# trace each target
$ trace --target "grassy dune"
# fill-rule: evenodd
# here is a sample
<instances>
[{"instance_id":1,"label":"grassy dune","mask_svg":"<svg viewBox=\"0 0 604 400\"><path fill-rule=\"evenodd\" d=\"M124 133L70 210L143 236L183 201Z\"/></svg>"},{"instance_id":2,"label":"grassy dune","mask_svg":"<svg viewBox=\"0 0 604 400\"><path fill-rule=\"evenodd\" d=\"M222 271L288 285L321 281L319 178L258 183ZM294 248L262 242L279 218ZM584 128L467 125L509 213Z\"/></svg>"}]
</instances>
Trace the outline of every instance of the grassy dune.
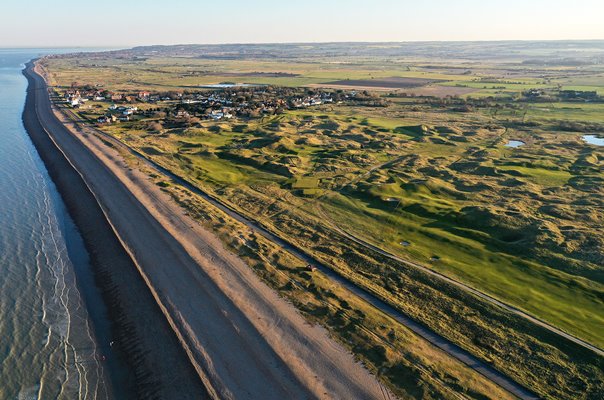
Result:
<instances>
[{"instance_id":1,"label":"grassy dune","mask_svg":"<svg viewBox=\"0 0 604 400\"><path fill-rule=\"evenodd\" d=\"M459 110L453 103L382 93L387 107L332 105L228 123L203 121L193 127L168 129L161 134L147 132L145 127L152 117L102 128L163 166L187 178L371 291L548 398L599 398L603 393L602 358L563 341L542 329L411 268L367 249L337 233L339 229L395 254L453 277L546 321L597 346L604 347L604 262L603 215L604 148L587 145L580 139L583 132L602 133L604 103L516 102L522 91L560 86L583 86L600 92L599 72L586 71L580 76L566 67L539 67L538 71L516 64L442 62L435 66L412 61L358 60L333 63L323 59L301 60L222 60L152 57L138 62L108 59L92 67L88 61L68 59L51 60L50 69L55 83L64 86L73 81L98 82L112 89L147 88L154 90L181 89L202 83L239 82L295 86L325 83L335 80L401 77L447 80L437 85L467 86L476 89L469 97L494 97L479 107ZM425 368L434 368L425 346L412 355L410 336L401 330L392 340L387 330L393 323L356 304L371 332L380 331L383 349L375 350L375 338L343 329L356 318L342 304L341 293L332 295L318 276L309 277L284 255L254 237L252 248L238 244L241 228L207 211L201 201L168 184L167 189L248 258L256 271L314 320L327 326L375 369L400 393L438 397L455 386L442 369L410 370L407 361L419 356ZM421 393L407 386L407 375L416 383L438 375ZM96 110L79 110L80 118L93 120ZM522 140L526 145L513 149L503 146L510 140ZM287 283L287 278L298 282L303 288ZM402 357L403 368L393 361Z\"/></svg>"},{"instance_id":2,"label":"grassy dune","mask_svg":"<svg viewBox=\"0 0 604 400\"><path fill-rule=\"evenodd\" d=\"M451 338L481 354L531 387L544 383L543 393L551 393L547 382L564 377L555 371L600 362L583 354L569 359L557 350L544 358L538 354L551 352L551 339L543 332L527 333L527 326L516 320L517 328L504 327L502 323L510 318L491 311L476 311L475 299L467 304L455 294L441 299L409 296L408 270L353 246L330 229L335 225L383 248L463 281L564 329L597 345L602 345L602 272L589 257L563 251L552 245L535 248L536 239L546 244L559 231L547 224L538 229L530 226L538 219L548 218L561 227L574 215L535 213L538 208L530 194L554 189L558 200L587 197L567 182L575 176L571 159L561 171L553 169L546 160L526 162L534 149L510 150L501 147L500 131L483 131L471 137L474 142L457 146L422 141L415 126L404 129L393 128L390 118L360 118L356 109L355 117L313 113L270 118L249 124L249 131L237 132L222 129L220 134L210 133L210 122L181 134L159 137L142 132L138 135L126 127L114 128L111 132L136 148L149 143L162 146L164 154L149 156L168 168L189 177L271 229L312 252L319 258ZM396 142L391 155L384 156L384 149L344 152L329 155L324 147L329 143L336 151L353 139L365 142L363 135L340 132L329 139L323 134L311 133L310 125L356 131L367 130L380 132L382 143ZM274 125L277 119L280 129L270 134L284 139L251 152L237 153L242 159L225 156L231 142L255 138L250 133ZM245 156L257 160L282 151L294 152L304 161L291 167L295 178L285 177L245 161ZM481 141L495 159L466 166L467 151L479 145ZM433 169L429 166L418 176L418 164L443 157L448 168ZM402 162L375 169L400 154L402 147L413 161L409 168ZM515 212L525 214L521 225L511 225L504 212L511 212L506 204L513 204ZM597 229L589 219L574 220L578 233ZM499 337L500 345L481 343L479 337L484 335ZM600 390L586 371L578 374L594 390ZM304 141L299 144L286 138L306 130ZM511 203L492 200L503 192L514 199ZM190 145L203 146L203 154L187 154ZM531 351L516 349L517 343L530 343ZM286 128L292 119L302 125L294 129ZM333 173L321 167L335 164L339 166ZM566 397L570 393L556 388L556 396ZM580 144L573 157L580 158L584 148ZM533 375L535 364L546 378ZM416 283L418 292L426 291L425 284ZM477 315L486 325L475 325ZM440 177L444 172L451 175L448 180ZM595 236L587 234L584 240L593 240ZM308 190L316 185L321 191ZM313 144L312 136L322 144Z\"/></svg>"}]
</instances>

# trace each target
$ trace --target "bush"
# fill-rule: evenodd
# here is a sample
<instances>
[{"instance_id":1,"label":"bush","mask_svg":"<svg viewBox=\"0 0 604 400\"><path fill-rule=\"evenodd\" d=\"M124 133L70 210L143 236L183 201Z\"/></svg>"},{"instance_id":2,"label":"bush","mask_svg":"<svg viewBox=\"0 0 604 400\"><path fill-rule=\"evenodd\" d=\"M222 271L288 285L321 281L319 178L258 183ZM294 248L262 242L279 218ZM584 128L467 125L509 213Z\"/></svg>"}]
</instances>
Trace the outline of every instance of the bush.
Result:
<instances>
[{"instance_id":1,"label":"bush","mask_svg":"<svg viewBox=\"0 0 604 400\"><path fill-rule=\"evenodd\" d=\"M163 126L161 123L161 122L156 121L152 121L147 124L146 130L152 132L160 132L163 130Z\"/></svg>"}]
</instances>

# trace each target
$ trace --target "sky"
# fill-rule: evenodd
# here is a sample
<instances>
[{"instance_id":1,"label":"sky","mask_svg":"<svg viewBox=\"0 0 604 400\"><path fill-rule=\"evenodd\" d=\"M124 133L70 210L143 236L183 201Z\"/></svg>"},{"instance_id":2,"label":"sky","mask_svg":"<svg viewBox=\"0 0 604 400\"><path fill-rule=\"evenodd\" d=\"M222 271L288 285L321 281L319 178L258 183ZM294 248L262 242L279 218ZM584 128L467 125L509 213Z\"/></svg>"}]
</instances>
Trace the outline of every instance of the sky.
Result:
<instances>
[{"instance_id":1,"label":"sky","mask_svg":"<svg viewBox=\"0 0 604 400\"><path fill-rule=\"evenodd\" d=\"M46 0L3 0L0 13L0 47L125 47L154 44L222 43L330 42L353 41L436 41L459 40L537 40L604 39L604 0L326 0L104 0L100 1Z\"/></svg>"}]
</instances>

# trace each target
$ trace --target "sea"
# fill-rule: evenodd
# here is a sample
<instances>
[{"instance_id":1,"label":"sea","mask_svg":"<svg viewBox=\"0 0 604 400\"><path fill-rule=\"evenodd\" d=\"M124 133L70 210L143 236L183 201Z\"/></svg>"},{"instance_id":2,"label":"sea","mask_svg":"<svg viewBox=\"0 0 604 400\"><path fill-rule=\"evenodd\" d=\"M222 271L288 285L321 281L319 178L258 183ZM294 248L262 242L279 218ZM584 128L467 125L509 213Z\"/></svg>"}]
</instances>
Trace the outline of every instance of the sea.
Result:
<instances>
[{"instance_id":1,"label":"sea","mask_svg":"<svg viewBox=\"0 0 604 400\"><path fill-rule=\"evenodd\" d=\"M22 114L26 95L27 83L22 71L26 62L43 54L85 51L84 49L0 49L0 399L103 399L124 398L119 382L121 364L111 356L111 324L99 290L95 284L89 258L82 240L41 160L23 127Z\"/></svg>"}]
</instances>

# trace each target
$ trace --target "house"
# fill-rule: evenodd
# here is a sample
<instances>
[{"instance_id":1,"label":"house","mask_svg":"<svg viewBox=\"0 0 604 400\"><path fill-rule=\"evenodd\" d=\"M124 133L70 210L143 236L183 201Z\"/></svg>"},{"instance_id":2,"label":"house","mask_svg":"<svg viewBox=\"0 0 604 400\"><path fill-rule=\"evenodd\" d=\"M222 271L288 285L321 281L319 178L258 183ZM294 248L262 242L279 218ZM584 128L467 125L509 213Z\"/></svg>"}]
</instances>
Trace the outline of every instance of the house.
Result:
<instances>
[{"instance_id":1,"label":"house","mask_svg":"<svg viewBox=\"0 0 604 400\"><path fill-rule=\"evenodd\" d=\"M67 90L64 96L66 99L66 103L72 106L73 107L79 107L83 100L82 98L79 90Z\"/></svg>"},{"instance_id":2,"label":"house","mask_svg":"<svg viewBox=\"0 0 604 400\"><path fill-rule=\"evenodd\" d=\"M525 93L526 97L531 98L536 98L540 97L543 93L543 92L537 89L530 89L526 92Z\"/></svg>"},{"instance_id":3,"label":"house","mask_svg":"<svg viewBox=\"0 0 604 400\"><path fill-rule=\"evenodd\" d=\"M142 101L148 101L150 98L150 93L146 91L142 91L138 93L137 98Z\"/></svg>"},{"instance_id":4,"label":"house","mask_svg":"<svg viewBox=\"0 0 604 400\"><path fill-rule=\"evenodd\" d=\"M215 120L219 120L223 118L224 117L224 113L221 111L216 111L214 110L209 114L210 118L214 119Z\"/></svg>"},{"instance_id":5,"label":"house","mask_svg":"<svg viewBox=\"0 0 604 400\"><path fill-rule=\"evenodd\" d=\"M175 115L176 118L188 118L190 115L187 111L180 109L179 109Z\"/></svg>"},{"instance_id":6,"label":"house","mask_svg":"<svg viewBox=\"0 0 604 400\"><path fill-rule=\"evenodd\" d=\"M97 118L97 123L101 124L110 123L117 121L116 115L108 114Z\"/></svg>"},{"instance_id":7,"label":"house","mask_svg":"<svg viewBox=\"0 0 604 400\"><path fill-rule=\"evenodd\" d=\"M128 115L122 115L119 117L119 121L124 122L130 121L130 116Z\"/></svg>"},{"instance_id":8,"label":"house","mask_svg":"<svg viewBox=\"0 0 604 400\"><path fill-rule=\"evenodd\" d=\"M133 114L134 112L138 110L138 108L136 107L123 107L123 108L121 111L122 115L128 116Z\"/></svg>"},{"instance_id":9,"label":"house","mask_svg":"<svg viewBox=\"0 0 604 400\"><path fill-rule=\"evenodd\" d=\"M74 97L81 97L81 94L79 90L67 90L64 95L64 97L68 99Z\"/></svg>"},{"instance_id":10,"label":"house","mask_svg":"<svg viewBox=\"0 0 604 400\"><path fill-rule=\"evenodd\" d=\"M95 101L104 101L106 98L105 94L103 90L97 90L92 93L91 99Z\"/></svg>"},{"instance_id":11,"label":"house","mask_svg":"<svg viewBox=\"0 0 604 400\"><path fill-rule=\"evenodd\" d=\"M123 100L123 96L120 94L115 94L111 95L110 99L113 101L121 101Z\"/></svg>"}]
</instances>

